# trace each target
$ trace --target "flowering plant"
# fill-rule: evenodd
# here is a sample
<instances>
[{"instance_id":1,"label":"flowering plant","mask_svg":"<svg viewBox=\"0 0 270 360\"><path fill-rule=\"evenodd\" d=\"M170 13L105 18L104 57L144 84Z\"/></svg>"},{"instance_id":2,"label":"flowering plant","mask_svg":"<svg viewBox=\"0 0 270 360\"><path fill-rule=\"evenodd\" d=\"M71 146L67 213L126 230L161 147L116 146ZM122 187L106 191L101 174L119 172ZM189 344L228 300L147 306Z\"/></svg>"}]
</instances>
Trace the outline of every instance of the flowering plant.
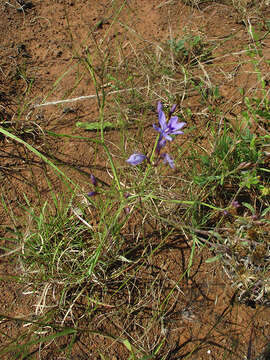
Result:
<instances>
[{"instance_id":1,"label":"flowering plant","mask_svg":"<svg viewBox=\"0 0 270 360\"><path fill-rule=\"evenodd\" d=\"M155 164L156 166L162 158L164 163L168 163L171 168L174 168L174 160L170 157L168 153L161 153L162 148L164 148L167 141L172 141L173 139L172 135L184 134L181 130L186 124L185 122L179 122L177 116L173 115L177 105L173 105L169 113L168 122L167 122L165 113L164 113L162 104L159 100L157 107L158 117L160 127L153 123L153 127L158 133L159 131L159 136L158 140L156 144L155 150L157 154L157 160ZM146 160L150 163L150 159L145 155L141 153L133 153L126 161L130 164L134 166L139 164Z\"/></svg>"}]
</instances>

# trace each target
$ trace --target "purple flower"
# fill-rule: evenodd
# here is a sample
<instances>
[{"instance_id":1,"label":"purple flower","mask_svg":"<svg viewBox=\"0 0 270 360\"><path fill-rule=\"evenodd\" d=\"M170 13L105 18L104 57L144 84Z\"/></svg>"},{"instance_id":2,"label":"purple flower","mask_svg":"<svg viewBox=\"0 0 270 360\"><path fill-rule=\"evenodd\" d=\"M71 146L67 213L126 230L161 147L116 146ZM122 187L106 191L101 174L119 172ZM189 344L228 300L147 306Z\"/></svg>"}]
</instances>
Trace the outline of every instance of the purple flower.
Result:
<instances>
[{"instance_id":1,"label":"purple flower","mask_svg":"<svg viewBox=\"0 0 270 360\"><path fill-rule=\"evenodd\" d=\"M95 176L92 174L90 176L91 182L95 187L97 185L97 181Z\"/></svg>"},{"instance_id":2,"label":"purple flower","mask_svg":"<svg viewBox=\"0 0 270 360\"><path fill-rule=\"evenodd\" d=\"M171 168L172 168L176 167L174 165L174 160L168 155L170 154L164 153L162 154L161 155L161 156L163 159L164 164L168 163Z\"/></svg>"},{"instance_id":3,"label":"purple flower","mask_svg":"<svg viewBox=\"0 0 270 360\"><path fill-rule=\"evenodd\" d=\"M87 192L87 196L92 197L98 194L97 193L96 191L92 191L88 193Z\"/></svg>"},{"instance_id":4,"label":"purple flower","mask_svg":"<svg viewBox=\"0 0 270 360\"><path fill-rule=\"evenodd\" d=\"M147 157L143 154L139 153L135 153L131 155L128 160L125 161L134 166L139 164L143 162L146 158Z\"/></svg>"},{"instance_id":5,"label":"purple flower","mask_svg":"<svg viewBox=\"0 0 270 360\"><path fill-rule=\"evenodd\" d=\"M130 212L130 207L129 206L125 206L124 208L124 212L127 214L131 213ZM129 193L124 193L124 197L127 199L132 195Z\"/></svg>"},{"instance_id":6,"label":"purple flower","mask_svg":"<svg viewBox=\"0 0 270 360\"><path fill-rule=\"evenodd\" d=\"M175 104L171 107L170 111L169 115L170 113L170 118L171 116L175 111L177 106L176 104Z\"/></svg>"},{"instance_id":7,"label":"purple flower","mask_svg":"<svg viewBox=\"0 0 270 360\"><path fill-rule=\"evenodd\" d=\"M125 211L126 215L130 213L130 206L129 208L128 206L124 208L124 213Z\"/></svg>"},{"instance_id":8,"label":"purple flower","mask_svg":"<svg viewBox=\"0 0 270 360\"><path fill-rule=\"evenodd\" d=\"M157 145L156 150L157 153L159 154L161 150L166 144L166 140L160 135Z\"/></svg>"},{"instance_id":9,"label":"purple flower","mask_svg":"<svg viewBox=\"0 0 270 360\"><path fill-rule=\"evenodd\" d=\"M232 201L231 206L233 206L235 208L239 208L240 206L239 202L237 200L233 200L235 201Z\"/></svg>"},{"instance_id":10,"label":"purple flower","mask_svg":"<svg viewBox=\"0 0 270 360\"><path fill-rule=\"evenodd\" d=\"M173 140L171 136L169 135L173 135L182 134L184 133L180 130L187 124L184 122L178 122L178 117L176 116L171 116L174 111L175 111L176 105L173 105L170 112L170 117L168 123L167 123L165 114L163 111L163 107L161 102L158 102L158 104L157 108L160 127L159 127L154 124L153 125L154 129L160 133L161 137L159 143L163 140L161 140L163 137L165 142L167 141L165 140L171 141Z\"/></svg>"}]
</instances>

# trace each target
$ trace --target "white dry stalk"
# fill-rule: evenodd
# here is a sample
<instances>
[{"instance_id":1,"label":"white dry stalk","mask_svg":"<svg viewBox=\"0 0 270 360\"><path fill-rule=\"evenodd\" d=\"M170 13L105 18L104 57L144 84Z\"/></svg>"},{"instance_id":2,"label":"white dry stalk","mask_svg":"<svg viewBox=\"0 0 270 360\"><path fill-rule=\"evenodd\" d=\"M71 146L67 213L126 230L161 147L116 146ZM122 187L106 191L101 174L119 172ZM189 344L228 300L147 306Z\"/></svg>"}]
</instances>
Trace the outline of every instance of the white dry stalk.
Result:
<instances>
[{"instance_id":1,"label":"white dry stalk","mask_svg":"<svg viewBox=\"0 0 270 360\"><path fill-rule=\"evenodd\" d=\"M108 168L106 168L106 171L108 175L111 179L114 179L114 177L112 173L111 174ZM126 184L120 181L120 185L123 187L126 187Z\"/></svg>"},{"instance_id":2,"label":"white dry stalk","mask_svg":"<svg viewBox=\"0 0 270 360\"><path fill-rule=\"evenodd\" d=\"M78 219L86 226L92 230L93 230L93 227L80 216L78 212L78 209L71 207L71 210Z\"/></svg>"},{"instance_id":3,"label":"white dry stalk","mask_svg":"<svg viewBox=\"0 0 270 360\"><path fill-rule=\"evenodd\" d=\"M63 326L66 320L67 316L68 318L69 313L72 319L73 322L73 315L72 311L73 307L74 306L76 302L83 293L84 291L84 289L82 289L76 297L72 303L64 316L64 317L61 323L61 326Z\"/></svg>"},{"instance_id":4,"label":"white dry stalk","mask_svg":"<svg viewBox=\"0 0 270 360\"><path fill-rule=\"evenodd\" d=\"M65 249L59 256L57 261L56 268L58 273L62 270L60 266L60 261L61 263L62 258L65 254L67 252L71 249L69 247Z\"/></svg>"},{"instance_id":5,"label":"white dry stalk","mask_svg":"<svg viewBox=\"0 0 270 360\"><path fill-rule=\"evenodd\" d=\"M46 307L46 300L47 294L51 286L51 284L50 283L46 283L43 290L38 302L35 306L36 307L35 314L38 315L42 315L43 312L45 307Z\"/></svg>"},{"instance_id":6,"label":"white dry stalk","mask_svg":"<svg viewBox=\"0 0 270 360\"><path fill-rule=\"evenodd\" d=\"M91 94L93 95L82 96L74 98L61 100L54 101L38 104L36 104L32 107L36 108L43 107L43 106L56 105L66 103L70 103L79 101L84 100L96 98L98 95L96 94ZM129 88L127 89L117 90L109 92L106 96L118 93L120 93L128 91L132 91L135 89L133 88ZM135 90L142 90L146 88L147 87L141 87L138 89ZM100 95L102 94L98 94Z\"/></svg>"},{"instance_id":7,"label":"white dry stalk","mask_svg":"<svg viewBox=\"0 0 270 360\"><path fill-rule=\"evenodd\" d=\"M16 252L17 252L21 251L22 247L20 246L8 252L1 255L0 254L0 258L9 256L10 255Z\"/></svg>"}]
</instances>

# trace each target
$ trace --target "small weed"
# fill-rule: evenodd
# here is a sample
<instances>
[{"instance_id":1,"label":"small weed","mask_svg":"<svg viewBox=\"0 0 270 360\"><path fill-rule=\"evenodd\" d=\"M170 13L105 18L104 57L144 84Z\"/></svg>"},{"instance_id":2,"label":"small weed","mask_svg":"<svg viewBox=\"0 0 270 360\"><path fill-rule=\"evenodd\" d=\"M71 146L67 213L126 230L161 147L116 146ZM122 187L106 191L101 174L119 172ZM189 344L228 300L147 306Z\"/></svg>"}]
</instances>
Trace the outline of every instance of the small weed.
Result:
<instances>
[{"instance_id":1,"label":"small weed","mask_svg":"<svg viewBox=\"0 0 270 360\"><path fill-rule=\"evenodd\" d=\"M167 41L174 55L175 61L175 65L187 64L191 66L197 65L198 61L203 62L210 59L212 51L208 44L203 41L199 35L187 35L182 39L174 39Z\"/></svg>"},{"instance_id":2,"label":"small weed","mask_svg":"<svg viewBox=\"0 0 270 360\"><path fill-rule=\"evenodd\" d=\"M251 173L250 170L245 171L244 169L254 168L263 163L263 154L261 144L262 138L258 138L247 129L245 132L241 132L238 136L233 135L231 131L225 128L223 134L218 138L210 155L201 155L200 160L202 171L201 175L195 175L194 180L199 185L209 184L214 182L222 185L226 182L235 181L243 181L244 186L259 184L256 168Z\"/></svg>"}]
</instances>

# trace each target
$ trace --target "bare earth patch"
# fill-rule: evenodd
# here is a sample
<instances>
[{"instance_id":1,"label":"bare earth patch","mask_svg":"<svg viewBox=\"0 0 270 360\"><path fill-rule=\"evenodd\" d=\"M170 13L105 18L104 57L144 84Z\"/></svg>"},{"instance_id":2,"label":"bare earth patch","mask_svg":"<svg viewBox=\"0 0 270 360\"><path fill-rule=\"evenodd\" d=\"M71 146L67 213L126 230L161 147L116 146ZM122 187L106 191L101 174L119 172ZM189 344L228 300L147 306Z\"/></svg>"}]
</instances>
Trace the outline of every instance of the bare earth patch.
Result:
<instances>
[{"instance_id":1,"label":"bare earth patch","mask_svg":"<svg viewBox=\"0 0 270 360\"><path fill-rule=\"evenodd\" d=\"M90 176L93 172L104 190L102 201L106 203L113 178L106 152L98 144L98 130L86 131L75 124L98 121L100 108L94 82L90 75L93 68L97 69L97 81L103 82L98 91L107 91L104 119L116 124L115 128L105 130L105 142L122 174L127 173L126 154L141 150L138 138L146 150L154 143L152 124L157 122L156 103L161 98L165 102L169 93L178 98L182 113L188 123L186 132L175 144L189 154L188 144L193 138L201 149L209 146L210 129L208 122L223 121L235 128L241 127L238 116L244 108L244 95L261 95L258 76L247 52L247 45L257 41L246 30L253 26L261 38L261 59L268 59L257 64L265 79L265 91L269 94L269 36L263 37L269 30L270 6L245 5L246 14L232 1L170 1L136 0L126 1L88 0L14 1L1 1L0 31L3 35L0 47L0 126L34 148L53 163L80 187L73 199L70 211L81 204L81 194L92 190ZM0 134L2 206L0 212L1 225L0 252L0 349L3 359L149 359L185 359L255 359L270 340L270 308L266 306L238 302L235 289L219 262L204 262L217 254L206 246L208 237L200 237L201 246L193 246L192 238L183 231L168 230L166 237L159 222L146 208L146 217L136 205L118 240L123 242L123 258L117 258L95 276L76 284L66 293L61 278L48 281L33 268L32 277L39 281L30 283L22 254L28 233L33 230L27 208L42 206L47 201L52 204L51 192L68 200L70 183L22 143ZM163 181L181 185L187 177L180 163L175 170L162 169ZM186 208L168 208L164 207L163 216L177 224ZM90 206L89 224L97 231L100 220ZM20 354L17 348L5 355L5 349L11 344L21 345L31 343ZM269 123L250 123L256 131L269 132ZM187 39L187 53L179 51L183 37ZM215 105L224 115L221 120L214 112ZM115 250L109 241L106 256ZM21 243L15 240L15 227L20 234ZM62 330L62 335L55 338L49 336ZM102 69L106 69L106 76L100 81ZM224 197L220 201L220 207L226 207ZM54 312L61 302L62 306L56 316ZM132 352L122 339L128 339ZM183 63L190 73L185 75ZM168 189L168 197L175 193ZM215 97L216 87L220 93ZM176 47L173 52L169 44ZM126 136L122 128L131 135ZM66 229L61 236L69 233Z\"/></svg>"}]
</instances>

